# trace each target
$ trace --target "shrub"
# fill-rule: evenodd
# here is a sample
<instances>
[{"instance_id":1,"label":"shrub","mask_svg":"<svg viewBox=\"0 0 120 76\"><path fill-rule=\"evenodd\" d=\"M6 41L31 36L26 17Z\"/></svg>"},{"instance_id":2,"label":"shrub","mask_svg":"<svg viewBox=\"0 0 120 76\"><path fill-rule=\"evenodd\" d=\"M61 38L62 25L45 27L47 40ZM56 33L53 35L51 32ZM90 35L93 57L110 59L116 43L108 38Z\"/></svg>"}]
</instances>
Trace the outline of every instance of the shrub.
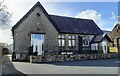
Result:
<instances>
[{"instance_id":1,"label":"shrub","mask_svg":"<svg viewBox=\"0 0 120 76\"><path fill-rule=\"evenodd\" d=\"M3 48L2 51L2 55L10 54L9 53L9 52L8 48Z\"/></svg>"}]
</instances>

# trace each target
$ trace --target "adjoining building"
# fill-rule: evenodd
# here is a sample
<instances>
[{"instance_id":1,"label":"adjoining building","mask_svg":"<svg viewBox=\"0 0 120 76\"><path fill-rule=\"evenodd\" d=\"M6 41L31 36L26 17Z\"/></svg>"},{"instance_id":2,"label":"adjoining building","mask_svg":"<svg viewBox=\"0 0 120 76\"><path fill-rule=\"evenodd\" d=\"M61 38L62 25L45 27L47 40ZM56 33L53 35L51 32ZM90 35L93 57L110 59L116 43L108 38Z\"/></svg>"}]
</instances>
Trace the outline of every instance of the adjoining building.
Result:
<instances>
[{"instance_id":1,"label":"adjoining building","mask_svg":"<svg viewBox=\"0 0 120 76\"><path fill-rule=\"evenodd\" d=\"M110 37L113 41L114 42L110 45L113 47L117 48L118 49L114 52L116 52L120 51L120 23L118 22L112 30L109 35Z\"/></svg>"}]
</instances>

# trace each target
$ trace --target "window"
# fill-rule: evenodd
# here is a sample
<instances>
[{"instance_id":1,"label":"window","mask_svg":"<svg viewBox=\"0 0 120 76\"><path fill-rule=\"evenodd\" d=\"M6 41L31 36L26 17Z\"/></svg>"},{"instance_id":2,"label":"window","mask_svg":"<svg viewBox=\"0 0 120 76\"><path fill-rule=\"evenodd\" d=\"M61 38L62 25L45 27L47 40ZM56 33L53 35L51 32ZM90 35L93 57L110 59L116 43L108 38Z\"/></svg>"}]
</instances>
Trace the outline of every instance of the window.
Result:
<instances>
[{"instance_id":1,"label":"window","mask_svg":"<svg viewBox=\"0 0 120 76\"><path fill-rule=\"evenodd\" d=\"M92 44L91 45L91 50L98 50L98 44L96 43Z\"/></svg>"},{"instance_id":2,"label":"window","mask_svg":"<svg viewBox=\"0 0 120 76\"><path fill-rule=\"evenodd\" d=\"M65 46L65 35L59 35L58 42L58 46Z\"/></svg>"},{"instance_id":3,"label":"window","mask_svg":"<svg viewBox=\"0 0 120 76\"><path fill-rule=\"evenodd\" d=\"M35 14L38 16L36 17L40 17L40 14L39 13Z\"/></svg>"},{"instance_id":4,"label":"window","mask_svg":"<svg viewBox=\"0 0 120 76\"><path fill-rule=\"evenodd\" d=\"M75 46L75 36L74 35L70 35L69 37L68 35L68 46Z\"/></svg>"},{"instance_id":5,"label":"window","mask_svg":"<svg viewBox=\"0 0 120 76\"><path fill-rule=\"evenodd\" d=\"M89 46L89 36L83 36L83 46Z\"/></svg>"},{"instance_id":6,"label":"window","mask_svg":"<svg viewBox=\"0 0 120 76\"><path fill-rule=\"evenodd\" d=\"M113 42L114 40L113 45L113 46L117 46L116 43L116 39L114 37Z\"/></svg>"},{"instance_id":7,"label":"window","mask_svg":"<svg viewBox=\"0 0 120 76\"><path fill-rule=\"evenodd\" d=\"M118 38L118 47L120 47L120 38Z\"/></svg>"},{"instance_id":8,"label":"window","mask_svg":"<svg viewBox=\"0 0 120 76\"><path fill-rule=\"evenodd\" d=\"M38 41L42 41L43 43L44 39L44 34L31 34L31 46L38 43Z\"/></svg>"},{"instance_id":9,"label":"window","mask_svg":"<svg viewBox=\"0 0 120 76\"><path fill-rule=\"evenodd\" d=\"M104 49L107 50L107 46L105 45L104 44Z\"/></svg>"}]
</instances>

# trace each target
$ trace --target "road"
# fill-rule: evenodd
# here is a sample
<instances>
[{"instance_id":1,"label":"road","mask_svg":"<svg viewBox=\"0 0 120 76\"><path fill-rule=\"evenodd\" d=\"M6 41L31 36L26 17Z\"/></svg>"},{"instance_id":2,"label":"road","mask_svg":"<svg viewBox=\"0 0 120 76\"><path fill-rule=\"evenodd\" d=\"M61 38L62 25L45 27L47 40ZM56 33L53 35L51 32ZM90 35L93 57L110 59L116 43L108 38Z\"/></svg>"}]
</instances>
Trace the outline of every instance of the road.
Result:
<instances>
[{"instance_id":1,"label":"road","mask_svg":"<svg viewBox=\"0 0 120 76\"><path fill-rule=\"evenodd\" d=\"M18 70L25 74L118 74L118 63L117 59L107 59L103 60L96 60L80 61L65 62L61 62L45 63L38 63L40 64L33 63L17 62L13 62L13 64L17 70Z\"/></svg>"},{"instance_id":2,"label":"road","mask_svg":"<svg viewBox=\"0 0 120 76\"><path fill-rule=\"evenodd\" d=\"M3 61L2 70L3 74L22 74L22 76L26 76L26 74L118 74L118 65L119 61L118 63L117 59L112 59L96 60L91 60L79 61L65 62L61 62L45 63L38 63L40 64L36 63L20 62L11 62L9 58L7 57L9 56L4 56Z\"/></svg>"}]
</instances>

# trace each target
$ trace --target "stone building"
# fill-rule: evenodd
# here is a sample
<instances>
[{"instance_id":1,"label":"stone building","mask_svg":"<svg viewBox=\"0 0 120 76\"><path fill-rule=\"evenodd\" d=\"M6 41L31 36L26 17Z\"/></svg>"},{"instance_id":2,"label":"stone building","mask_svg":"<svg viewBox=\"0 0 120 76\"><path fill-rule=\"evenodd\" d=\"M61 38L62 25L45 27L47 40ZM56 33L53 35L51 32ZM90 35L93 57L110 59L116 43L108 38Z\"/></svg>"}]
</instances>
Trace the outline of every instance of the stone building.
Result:
<instances>
[{"instance_id":1,"label":"stone building","mask_svg":"<svg viewBox=\"0 0 120 76\"><path fill-rule=\"evenodd\" d=\"M89 53L95 53L99 52L98 46L99 47L106 47L108 46L107 42L110 42L111 40L105 36L104 35L103 31L97 26L93 20L68 17L53 15L48 14L41 4L39 3L41 2L37 2L16 24L12 27L13 39L14 43L13 44L14 57L24 59L26 56L30 54L30 48L32 49L32 53L36 53L36 51L38 55L49 54L72 54ZM101 51L103 53L108 53L103 51L109 50L107 49L102 48ZM98 45L99 43L100 42L105 42L106 44L103 46L102 44ZM96 41L97 40L99 40L99 42ZM100 40L99 38L100 36ZM95 38L96 40L94 40ZM99 39L96 39L97 38ZM95 42L92 42L93 41Z\"/></svg>"},{"instance_id":2,"label":"stone building","mask_svg":"<svg viewBox=\"0 0 120 76\"><path fill-rule=\"evenodd\" d=\"M120 23L118 22L112 30L109 35L111 36L109 37L113 40L113 44L111 44L111 46L116 47L117 47L120 52Z\"/></svg>"}]
</instances>

